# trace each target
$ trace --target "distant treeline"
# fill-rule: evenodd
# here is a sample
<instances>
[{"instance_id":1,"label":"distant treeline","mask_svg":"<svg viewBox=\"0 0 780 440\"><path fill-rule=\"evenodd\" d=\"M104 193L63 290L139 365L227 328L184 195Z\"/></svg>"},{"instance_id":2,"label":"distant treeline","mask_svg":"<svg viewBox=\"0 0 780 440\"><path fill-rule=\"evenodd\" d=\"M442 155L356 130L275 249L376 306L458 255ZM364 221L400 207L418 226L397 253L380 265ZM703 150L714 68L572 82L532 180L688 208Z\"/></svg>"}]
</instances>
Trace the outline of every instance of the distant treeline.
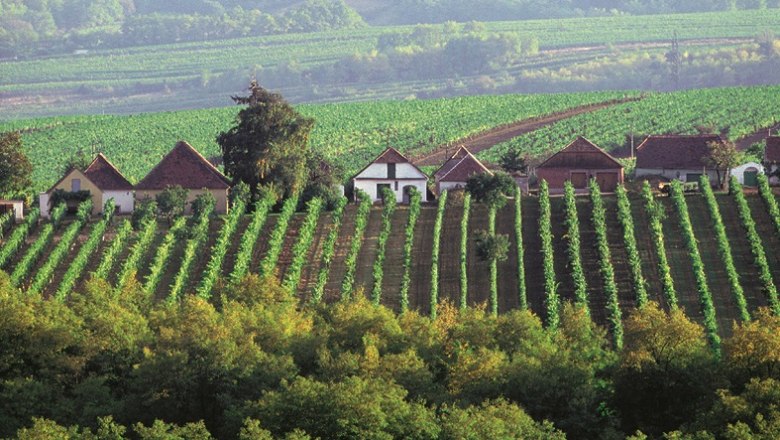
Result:
<instances>
[{"instance_id":1,"label":"distant treeline","mask_svg":"<svg viewBox=\"0 0 780 440\"><path fill-rule=\"evenodd\" d=\"M435 23L452 20L457 21L493 21L556 18L584 16L631 14L653 14L771 8L780 6L779 0L494 0L480 1L478 5L470 0L392 0L384 8L364 11L356 4L355 8L372 24L402 24ZM347 3L358 3L353 1Z\"/></svg>"},{"instance_id":2,"label":"distant treeline","mask_svg":"<svg viewBox=\"0 0 780 440\"><path fill-rule=\"evenodd\" d=\"M0 57L7 57L44 54L81 49L106 48L187 41L198 41L295 32L311 32L365 26L362 17L341 0L307 0L281 10L278 5L282 2L257 1L177 1L153 2L146 0L46 0L35 2L23 2L19 0L0 0Z\"/></svg>"},{"instance_id":3,"label":"distant treeline","mask_svg":"<svg viewBox=\"0 0 780 440\"><path fill-rule=\"evenodd\" d=\"M491 0L480 2L477 8L472 0L381 0L370 2L351 0L172 0L166 1L134 0L0 0L0 57L40 55L79 49L107 48L186 41L197 41L294 32L309 32L365 26L364 20L379 25L508 20L632 14L647 14L773 8L780 7L780 0Z\"/></svg>"}]
</instances>

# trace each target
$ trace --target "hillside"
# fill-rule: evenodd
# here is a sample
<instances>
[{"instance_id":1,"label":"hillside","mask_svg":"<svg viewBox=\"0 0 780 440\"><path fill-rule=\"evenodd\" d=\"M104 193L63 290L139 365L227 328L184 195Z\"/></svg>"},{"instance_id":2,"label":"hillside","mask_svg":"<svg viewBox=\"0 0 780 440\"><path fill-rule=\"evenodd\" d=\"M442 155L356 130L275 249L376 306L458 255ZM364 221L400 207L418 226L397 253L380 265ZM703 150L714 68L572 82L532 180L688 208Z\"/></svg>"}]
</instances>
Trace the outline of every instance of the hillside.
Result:
<instances>
[{"instance_id":1,"label":"hillside","mask_svg":"<svg viewBox=\"0 0 780 440\"><path fill-rule=\"evenodd\" d=\"M719 334L729 334L732 322L740 317L720 257L711 218L701 195L695 194L685 197L713 296ZM702 316L696 284L677 215L668 197L657 199L667 212L663 223L666 252L680 305L690 317L701 322ZM745 231L739 218L733 196L721 194L717 198L750 313L769 303L757 280L757 271ZM460 221L463 214L462 198L454 192L445 206L439 272L439 300L458 303L460 299ZM539 200L533 196L522 200L522 235L527 298L530 309L544 319L546 311L541 263L543 253L538 234ZM411 281L408 293L410 307L424 313L430 312L432 233L436 206L423 206L415 228L411 262ZM582 246L582 258L592 316L601 326L608 323L607 299L600 274L589 198L579 198L577 202ZM404 228L409 212L408 207L399 207L392 217L390 234L385 255L385 280L381 292L381 303L396 311L400 310L400 290L403 267ZM505 312L518 307L517 237L514 225L514 207L511 203L497 213L497 233L507 235L511 244L508 260L498 263L498 311ZM608 238L615 272L620 307L624 315L637 305L614 196L605 196ZM650 299L666 305L646 214L639 196L631 196L632 211L642 270ZM470 213L467 254L468 304L473 305L489 302L488 267L476 257L474 237L477 230L486 228L487 212L483 206L474 205ZM356 205L348 205L344 215L324 289L323 299L330 303L339 300L346 267L346 254L356 223ZM376 206L371 209L354 271L355 290L370 296L374 280L372 269L377 253L377 240L383 208ZM324 245L334 217L330 214L321 214L310 242L296 293L301 302L311 301L321 264ZM563 199L552 198L553 245L556 276L560 284L558 291L564 301L573 300L571 276L566 254ZM780 279L780 257L773 250L780 244L780 234L776 231L763 201L756 195L747 195L751 213L758 226L762 245L766 250L773 280ZM284 280L293 257L291 251L299 238L305 213L295 215L284 229L279 255L274 271L276 277ZM164 300L169 294L171 281L178 270L187 240L178 240L173 245L167 265L153 296ZM278 226L278 214L270 214L251 253L249 271L257 272L268 251L268 238ZM222 279L217 286L229 279L244 232L250 222L250 217L240 219L221 268ZM160 223L154 238L145 250L137 272L138 280L143 283L167 230L165 223ZM201 280L211 253L203 252L196 258L190 271L192 276L183 292L192 293ZM115 221L96 250L89 255L87 270L95 270L112 241L119 223ZM132 233L123 243L117 259L109 273L117 273L140 236ZM12 271L42 231L39 225L27 241L3 268ZM61 263L42 292L50 296L56 292L68 263ZM80 233L64 262L72 261L94 226L94 222ZM211 249L223 225L222 218L210 223L204 249ZM43 261L33 264L21 286L29 285ZM60 240L54 237L44 248L42 255L48 255ZM107 279L116 284L116 274Z\"/></svg>"},{"instance_id":2,"label":"hillside","mask_svg":"<svg viewBox=\"0 0 780 440\"><path fill-rule=\"evenodd\" d=\"M118 114L224 106L230 104L229 95L239 93L254 75L264 86L281 92L292 102L320 102L422 98L484 94L558 92L622 89L656 90L777 83L778 44L773 37L780 32L780 15L751 10L642 16L618 16L411 26L383 26L259 36L232 36L209 41L190 41L184 38L169 42L144 42L116 48L104 46L52 54L23 56L0 60L0 104L4 109L0 119L71 114ZM670 37L675 34L679 37L682 66L678 81L671 81L666 54L671 48Z\"/></svg>"}]
</instances>

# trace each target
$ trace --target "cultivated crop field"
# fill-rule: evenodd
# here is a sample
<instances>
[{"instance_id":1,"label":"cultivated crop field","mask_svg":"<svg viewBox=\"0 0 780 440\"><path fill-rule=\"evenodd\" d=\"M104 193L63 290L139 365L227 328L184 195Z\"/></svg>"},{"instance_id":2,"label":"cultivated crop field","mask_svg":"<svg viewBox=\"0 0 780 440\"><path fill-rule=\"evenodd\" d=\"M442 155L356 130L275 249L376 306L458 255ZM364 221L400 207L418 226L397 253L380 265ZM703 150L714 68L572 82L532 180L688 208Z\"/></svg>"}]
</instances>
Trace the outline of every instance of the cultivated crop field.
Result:
<instances>
[{"instance_id":1,"label":"cultivated crop field","mask_svg":"<svg viewBox=\"0 0 780 440\"><path fill-rule=\"evenodd\" d=\"M622 342L622 318L633 308L653 299L668 309L680 307L691 317L704 324L713 345L730 332L732 322L749 318L759 306L780 310L774 280L780 279L780 258L774 250L780 243L780 209L764 178L758 194L685 194L677 187L669 197L657 197L649 192L602 195L593 187L587 197L550 198L545 194L513 200L495 213L455 191L434 204L422 205L415 196L411 206L371 205L366 201L338 206L334 212L325 212L318 198L307 204L304 212L294 213L295 200L286 202L280 214L270 212L271 200L262 200L252 215L242 215L239 207L226 217L209 217L208 213L172 222L150 221L134 232L126 220L107 215L87 221L82 217L70 218L57 211L51 221L39 222L34 214L7 233L0 249L2 269L13 274L12 283L38 294L63 299L91 275L103 277L117 288L136 282L151 298L172 300L191 293L210 299L227 285L241 281L249 272L274 277L303 303L336 301L361 294L398 312L411 309L435 316L438 305L445 300L463 307L483 304L496 314L527 306L551 325L556 325L561 301L571 301L588 308L595 321L609 328L617 346ZM479 229L492 229L510 239L508 258L492 266L476 257L475 236Z\"/></svg>"},{"instance_id":2,"label":"cultivated crop field","mask_svg":"<svg viewBox=\"0 0 780 440\"><path fill-rule=\"evenodd\" d=\"M563 111L573 107L619 99L636 93L619 91L569 94L481 96L431 100L393 101L296 106L297 111L317 121L310 140L313 146L341 164L348 174L356 172L388 146L394 146L406 154L420 154L446 143L507 123ZM217 109L142 114L130 116L71 116L17 121L0 124L0 132L22 129L25 148L34 166L33 179L38 190L45 190L60 178L63 164L80 149L89 154L93 146L104 153L132 182L138 181L180 140L186 140L207 157L220 155L215 136L230 127L240 108L235 106Z\"/></svg>"}]
</instances>

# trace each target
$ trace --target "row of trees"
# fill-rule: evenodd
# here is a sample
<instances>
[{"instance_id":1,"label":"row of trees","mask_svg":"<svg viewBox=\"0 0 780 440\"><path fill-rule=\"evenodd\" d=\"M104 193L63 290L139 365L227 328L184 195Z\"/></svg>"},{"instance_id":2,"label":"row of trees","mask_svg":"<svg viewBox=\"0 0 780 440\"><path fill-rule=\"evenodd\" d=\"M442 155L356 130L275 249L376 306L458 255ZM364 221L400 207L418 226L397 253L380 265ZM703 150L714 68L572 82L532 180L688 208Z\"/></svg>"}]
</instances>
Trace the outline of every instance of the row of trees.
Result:
<instances>
[{"instance_id":1,"label":"row of trees","mask_svg":"<svg viewBox=\"0 0 780 440\"><path fill-rule=\"evenodd\" d=\"M82 48L104 48L229 38L296 32L312 32L364 26L363 19L343 1L307 0L292 7L279 2L244 0L237 1L217 0L154 2L143 0L47 0L32 2L20 2L13 0L1 0L0 5L0 57L57 52Z\"/></svg>"}]
</instances>

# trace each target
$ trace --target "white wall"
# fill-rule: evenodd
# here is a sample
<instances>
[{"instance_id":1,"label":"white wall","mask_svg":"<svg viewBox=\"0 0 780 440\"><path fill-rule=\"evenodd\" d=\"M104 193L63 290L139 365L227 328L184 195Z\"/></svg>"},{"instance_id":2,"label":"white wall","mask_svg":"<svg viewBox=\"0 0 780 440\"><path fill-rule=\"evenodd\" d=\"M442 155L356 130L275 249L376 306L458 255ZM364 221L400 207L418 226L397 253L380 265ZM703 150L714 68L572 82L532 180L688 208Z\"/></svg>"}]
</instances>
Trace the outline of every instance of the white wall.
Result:
<instances>
[{"instance_id":1,"label":"white wall","mask_svg":"<svg viewBox=\"0 0 780 440\"><path fill-rule=\"evenodd\" d=\"M466 188L466 182L448 181L438 182L438 193L441 194L445 190L458 189L458 188L462 189Z\"/></svg>"},{"instance_id":2,"label":"white wall","mask_svg":"<svg viewBox=\"0 0 780 440\"><path fill-rule=\"evenodd\" d=\"M686 176L688 173L695 174L702 174L703 169L653 169L637 168L635 171L635 177L650 176L656 175L657 176L663 176L671 180L676 179L686 183ZM711 183L717 184L717 171L708 169L706 172L710 179Z\"/></svg>"},{"instance_id":3,"label":"white wall","mask_svg":"<svg viewBox=\"0 0 780 440\"><path fill-rule=\"evenodd\" d=\"M404 186L414 186L421 194L421 200L427 203L427 180L423 179L407 180L370 179L353 179L355 190L362 190L368 194L372 201L376 202L381 201L381 194L377 194L377 184L390 184L390 188L396 196L396 201L403 204ZM396 183L398 188L396 191Z\"/></svg>"},{"instance_id":4,"label":"white wall","mask_svg":"<svg viewBox=\"0 0 780 440\"><path fill-rule=\"evenodd\" d=\"M113 198L117 209L116 213L123 214L128 214L133 212L134 208L134 196L133 191L107 191L103 193L102 205L105 206L105 204L109 199Z\"/></svg>"},{"instance_id":5,"label":"white wall","mask_svg":"<svg viewBox=\"0 0 780 440\"><path fill-rule=\"evenodd\" d=\"M753 168L758 170L758 174L764 174L764 167L760 164L754 162L750 162L736 167L731 170L730 175L735 176L740 184L744 186L744 175L745 171L749 168Z\"/></svg>"},{"instance_id":6,"label":"white wall","mask_svg":"<svg viewBox=\"0 0 780 440\"><path fill-rule=\"evenodd\" d=\"M355 177L361 179L388 179L388 164L384 163L373 163ZM416 167L409 163L398 163L396 166L396 178L400 179L415 178L426 178Z\"/></svg>"},{"instance_id":7,"label":"white wall","mask_svg":"<svg viewBox=\"0 0 780 440\"><path fill-rule=\"evenodd\" d=\"M39 194L39 204L40 214L42 218L49 218L49 194L44 192Z\"/></svg>"}]
</instances>

